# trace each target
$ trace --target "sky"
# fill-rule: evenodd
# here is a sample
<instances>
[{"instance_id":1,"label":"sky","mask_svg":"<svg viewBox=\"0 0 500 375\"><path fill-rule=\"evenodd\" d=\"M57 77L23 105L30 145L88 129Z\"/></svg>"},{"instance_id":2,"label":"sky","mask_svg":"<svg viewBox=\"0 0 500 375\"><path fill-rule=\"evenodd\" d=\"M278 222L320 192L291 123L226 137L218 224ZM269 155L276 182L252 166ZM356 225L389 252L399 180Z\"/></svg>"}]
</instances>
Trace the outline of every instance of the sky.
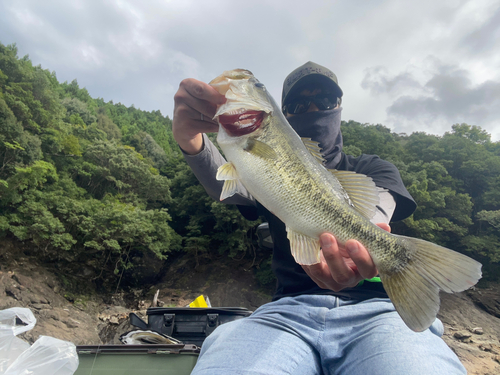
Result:
<instances>
[{"instance_id":1,"label":"sky","mask_svg":"<svg viewBox=\"0 0 500 375\"><path fill-rule=\"evenodd\" d=\"M158 110L172 118L174 104L173 97L183 78L194 78L208 82L226 70L241 68L249 69L268 89L276 100L280 101L282 82L291 71L310 60L329 68L334 72L344 93L342 118L368 124L382 124L397 133L423 132L442 135L457 123L477 125L491 134L493 141L500 141L500 0L423 0L417 1L383 0L304 1L290 0L198 0L1 0L0 5L0 42L5 45L16 43L20 57L28 54L33 64L55 72L60 82L77 80L92 96L148 111Z\"/></svg>"}]
</instances>

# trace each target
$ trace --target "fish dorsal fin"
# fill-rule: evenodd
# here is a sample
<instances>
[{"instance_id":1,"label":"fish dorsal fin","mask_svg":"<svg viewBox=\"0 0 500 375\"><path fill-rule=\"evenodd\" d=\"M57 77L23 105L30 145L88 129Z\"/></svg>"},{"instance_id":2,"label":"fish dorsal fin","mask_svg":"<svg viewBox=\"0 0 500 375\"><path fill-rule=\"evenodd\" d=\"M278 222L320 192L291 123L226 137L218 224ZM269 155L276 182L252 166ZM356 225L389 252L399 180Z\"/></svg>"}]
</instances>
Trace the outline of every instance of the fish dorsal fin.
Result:
<instances>
[{"instance_id":1,"label":"fish dorsal fin","mask_svg":"<svg viewBox=\"0 0 500 375\"><path fill-rule=\"evenodd\" d=\"M325 160L322 155L322 150L319 146L319 142L314 141L310 138L307 138L301 137L301 139L307 149L311 154L313 156L322 164L324 164Z\"/></svg>"},{"instance_id":2,"label":"fish dorsal fin","mask_svg":"<svg viewBox=\"0 0 500 375\"><path fill-rule=\"evenodd\" d=\"M330 170L338 180L348 195L350 202L355 209L365 217L370 220L374 215L377 209L376 207L379 203L379 195L375 184L371 178L363 174L356 173L352 171L348 171Z\"/></svg>"},{"instance_id":3,"label":"fish dorsal fin","mask_svg":"<svg viewBox=\"0 0 500 375\"><path fill-rule=\"evenodd\" d=\"M220 198L220 202L221 201L232 196L237 192L238 188L238 180L239 178L236 170L234 166L231 162L228 162L219 167L217 171L216 179L220 181L224 181L224 183Z\"/></svg>"},{"instance_id":4,"label":"fish dorsal fin","mask_svg":"<svg viewBox=\"0 0 500 375\"><path fill-rule=\"evenodd\" d=\"M320 245L319 240L301 234L296 232L290 228L286 226L287 236L288 240L289 238L290 244L291 252L295 260L299 264L304 265L308 265L315 264L320 262Z\"/></svg>"}]
</instances>

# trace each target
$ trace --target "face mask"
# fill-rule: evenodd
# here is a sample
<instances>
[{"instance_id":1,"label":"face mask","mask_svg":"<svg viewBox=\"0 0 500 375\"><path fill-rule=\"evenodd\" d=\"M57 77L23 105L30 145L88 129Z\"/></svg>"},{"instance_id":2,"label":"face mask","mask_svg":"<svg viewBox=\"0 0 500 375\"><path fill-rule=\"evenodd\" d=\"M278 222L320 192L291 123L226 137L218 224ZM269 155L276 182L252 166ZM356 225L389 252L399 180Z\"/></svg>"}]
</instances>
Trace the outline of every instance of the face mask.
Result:
<instances>
[{"instance_id":1,"label":"face mask","mask_svg":"<svg viewBox=\"0 0 500 375\"><path fill-rule=\"evenodd\" d=\"M318 143L322 150L322 154L325 160L325 168L334 169L341 160L341 152L343 144L340 128L341 122L341 112L342 108L330 109L332 110L315 111L293 116L287 119L290 124L300 137L310 138Z\"/></svg>"}]
</instances>

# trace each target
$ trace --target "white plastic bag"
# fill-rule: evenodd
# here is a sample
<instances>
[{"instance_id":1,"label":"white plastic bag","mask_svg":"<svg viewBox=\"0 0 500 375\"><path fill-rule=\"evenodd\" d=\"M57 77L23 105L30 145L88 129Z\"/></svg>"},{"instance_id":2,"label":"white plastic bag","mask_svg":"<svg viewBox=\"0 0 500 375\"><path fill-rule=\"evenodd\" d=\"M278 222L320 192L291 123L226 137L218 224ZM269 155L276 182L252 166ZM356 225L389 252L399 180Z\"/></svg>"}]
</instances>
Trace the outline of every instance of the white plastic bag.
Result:
<instances>
[{"instance_id":1,"label":"white plastic bag","mask_svg":"<svg viewBox=\"0 0 500 375\"><path fill-rule=\"evenodd\" d=\"M4 375L19 375L23 374L44 375L73 375L77 369L79 363L75 345L69 342L46 336L40 336L40 338L27 350L20 355L11 365L6 371Z\"/></svg>"},{"instance_id":2,"label":"white plastic bag","mask_svg":"<svg viewBox=\"0 0 500 375\"><path fill-rule=\"evenodd\" d=\"M30 310L25 308L14 308L0 311L0 375L73 375L77 369L79 363L75 345L69 342L46 336L41 336L32 346L15 336L21 333L32 329L36 323L36 319ZM23 321L26 325L16 325L16 317Z\"/></svg>"},{"instance_id":3,"label":"white plastic bag","mask_svg":"<svg viewBox=\"0 0 500 375\"><path fill-rule=\"evenodd\" d=\"M14 361L17 357L31 347L28 343L16 337L17 335L30 330L36 325L36 319L31 311L25 308L11 308L0 311L0 374L4 374L6 370ZM16 325L16 318L18 318L22 321L24 325Z\"/></svg>"}]
</instances>

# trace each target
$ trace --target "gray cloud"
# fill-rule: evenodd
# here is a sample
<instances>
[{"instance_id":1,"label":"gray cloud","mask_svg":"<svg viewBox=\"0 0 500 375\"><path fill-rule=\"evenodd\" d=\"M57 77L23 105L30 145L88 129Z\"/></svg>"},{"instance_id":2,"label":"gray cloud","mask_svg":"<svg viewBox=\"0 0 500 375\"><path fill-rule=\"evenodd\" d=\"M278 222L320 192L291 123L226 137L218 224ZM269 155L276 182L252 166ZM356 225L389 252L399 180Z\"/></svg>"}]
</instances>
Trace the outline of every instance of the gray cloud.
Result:
<instances>
[{"instance_id":1,"label":"gray cloud","mask_svg":"<svg viewBox=\"0 0 500 375\"><path fill-rule=\"evenodd\" d=\"M490 55L494 53L498 53L498 50L494 47L498 46L498 41L500 38L500 3L496 2L491 8L490 18L478 28L467 35L458 43L457 48L467 48L470 52L483 55Z\"/></svg>"},{"instance_id":2,"label":"gray cloud","mask_svg":"<svg viewBox=\"0 0 500 375\"><path fill-rule=\"evenodd\" d=\"M388 117L395 127L407 131L411 128L420 127L427 131L438 134L448 130L455 123L466 123L480 126L496 136L499 130L497 126L500 115L500 82L491 80L486 81L480 84L475 84L471 81L469 72L456 66L442 65L438 70L423 86L425 90L425 95L410 96L406 95L399 96L387 109Z\"/></svg>"},{"instance_id":3,"label":"gray cloud","mask_svg":"<svg viewBox=\"0 0 500 375\"><path fill-rule=\"evenodd\" d=\"M395 93L406 90L410 88L420 88L421 86L417 80L408 72L403 72L391 77L386 67L378 66L377 67L367 68L364 72L365 74L360 86L364 89L369 90L374 94Z\"/></svg>"}]
</instances>

